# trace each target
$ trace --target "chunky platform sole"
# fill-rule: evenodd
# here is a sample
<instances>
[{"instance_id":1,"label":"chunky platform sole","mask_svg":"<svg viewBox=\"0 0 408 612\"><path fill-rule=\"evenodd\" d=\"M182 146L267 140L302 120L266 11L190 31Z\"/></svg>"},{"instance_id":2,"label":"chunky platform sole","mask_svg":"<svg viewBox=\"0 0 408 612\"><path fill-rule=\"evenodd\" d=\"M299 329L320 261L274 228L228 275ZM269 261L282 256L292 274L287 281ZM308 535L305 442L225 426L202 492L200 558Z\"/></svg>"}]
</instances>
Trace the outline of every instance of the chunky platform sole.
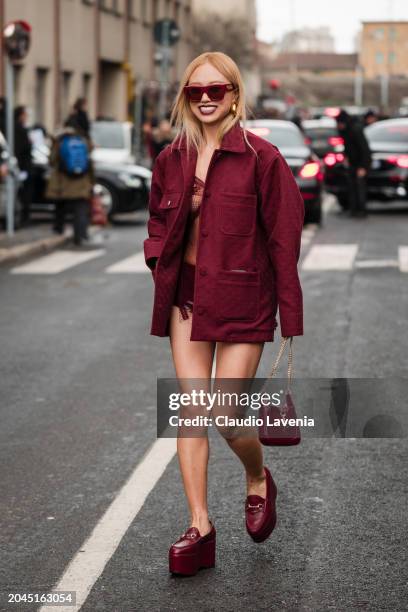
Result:
<instances>
[{"instance_id":1,"label":"chunky platform sole","mask_svg":"<svg viewBox=\"0 0 408 612\"><path fill-rule=\"evenodd\" d=\"M214 539L200 545L195 554L174 554L170 549L169 554L169 571L174 574L186 575L190 576L194 575L202 568L211 568L215 566L215 560L216 540Z\"/></svg>"},{"instance_id":2,"label":"chunky platform sole","mask_svg":"<svg viewBox=\"0 0 408 612\"><path fill-rule=\"evenodd\" d=\"M266 540L271 534L275 528L277 520L276 512L274 512L272 516L270 521L256 534L250 533L247 528L247 531L255 543L260 543Z\"/></svg>"}]
</instances>

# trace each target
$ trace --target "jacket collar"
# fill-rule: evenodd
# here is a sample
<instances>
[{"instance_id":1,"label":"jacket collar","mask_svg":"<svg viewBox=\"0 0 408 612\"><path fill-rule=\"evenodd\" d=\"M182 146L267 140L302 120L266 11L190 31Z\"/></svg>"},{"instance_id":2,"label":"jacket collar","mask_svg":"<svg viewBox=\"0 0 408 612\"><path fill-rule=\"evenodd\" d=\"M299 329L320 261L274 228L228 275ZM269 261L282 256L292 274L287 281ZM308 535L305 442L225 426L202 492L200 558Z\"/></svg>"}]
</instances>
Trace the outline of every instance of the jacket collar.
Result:
<instances>
[{"instance_id":1,"label":"jacket collar","mask_svg":"<svg viewBox=\"0 0 408 612\"><path fill-rule=\"evenodd\" d=\"M224 134L222 141L220 145L219 150L231 151L232 152L242 153L246 151L246 146L243 134L243 130L238 121L232 126L226 134ZM176 147L182 149L186 149L186 140L185 136L181 137L183 138L177 137L174 143Z\"/></svg>"}]
</instances>

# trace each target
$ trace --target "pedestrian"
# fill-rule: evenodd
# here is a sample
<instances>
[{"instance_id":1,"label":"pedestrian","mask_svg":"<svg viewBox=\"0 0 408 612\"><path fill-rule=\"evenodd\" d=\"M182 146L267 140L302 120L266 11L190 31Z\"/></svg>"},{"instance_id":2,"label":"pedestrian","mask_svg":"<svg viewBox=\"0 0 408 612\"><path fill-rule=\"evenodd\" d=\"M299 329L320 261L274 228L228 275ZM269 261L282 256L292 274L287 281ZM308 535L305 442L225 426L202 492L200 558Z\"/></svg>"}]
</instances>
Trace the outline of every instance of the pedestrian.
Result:
<instances>
[{"instance_id":1,"label":"pedestrian","mask_svg":"<svg viewBox=\"0 0 408 612\"><path fill-rule=\"evenodd\" d=\"M142 127L142 132L144 151L146 155L150 160L152 162L154 158L153 137L153 131L155 127L157 127L158 122L156 118L148 116L144 121Z\"/></svg>"},{"instance_id":2,"label":"pedestrian","mask_svg":"<svg viewBox=\"0 0 408 612\"><path fill-rule=\"evenodd\" d=\"M368 109L364 115L363 119L364 121L364 125L365 127L370 125L378 121L378 117L377 113L373 110L372 109Z\"/></svg>"},{"instance_id":3,"label":"pedestrian","mask_svg":"<svg viewBox=\"0 0 408 612\"><path fill-rule=\"evenodd\" d=\"M90 121L88 116L87 107L87 102L86 98L81 97L76 100L73 106L72 112L68 119L69 125L76 127L80 131L88 138L90 138Z\"/></svg>"},{"instance_id":4,"label":"pedestrian","mask_svg":"<svg viewBox=\"0 0 408 612\"><path fill-rule=\"evenodd\" d=\"M57 134L53 142L50 155L51 172L46 190L46 198L55 202L55 210L54 231L60 234L64 232L65 219L67 212L71 212L73 216L74 242L79 247L89 240L88 231L90 211L90 201L94 182L94 171L91 157L92 143L78 128L73 127L72 120L67 120L62 131Z\"/></svg>"},{"instance_id":5,"label":"pedestrian","mask_svg":"<svg viewBox=\"0 0 408 612\"><path fill-rule=\"evenodd\" d=\"M215 380L236 379L238 388L245 388L246 380L255 376L265 343L274 339L278 305L282 337L303 335L302 293L297 270L304 216L304 204L292 172L277 148L266 140L245 130L246 111L243 81L238 67L230 57L220 52L206 52L195 58L186 68L172 109L171 120L177 131L175 140L161 151L154 164L149 205L148 236L144 243L145 262L152 271L155 288L150 334L161 337L169 337L176 377L184 389L193 380L210 381L215 349L217 354ZM190 527L169 549L169 570L174 573L194 574L200 566L213 566L215 557L215 527L209 516L207 502L207 468L210 449L205 428L197 435L185 437L179 429L177 444L179 463L191 517ZM223 434L229 446L242 462L246 476L246 529L255 542L268 538L276 520L276 486L269 470L264 466L262 448L258 437L245 437L234 431L228 436L228 431Z\"/></svg>"},{"instance_id":6,"label":"pedestrian","mask_svg":"<svg viewBox=\"0 0 408 612\"><path fill-rule=\"evenodd\" d=\"M336 117L337 126L339 134L344 139L344 149L348 194L350 206L350 215L354 217L363 218L367 216L366 208L367 188L367 175L371 165L371 154L369 146L362 128L343 108Z\"/></svg>"},{"instance_id":7,"label":"pedestrian","mask_svg":"<svg viewBox=\"0 0 408 612\"><path fill-rule=\"evenodd\" d=\"M7 101L5 97L1 96L0 97L0 131L7 140L6 127L6 117Z\"/></svg>"},{"instance_id":8,"label":"pedestrian","mask_svg":"<svg viewBox=\"0 0 408 612\"><path fill-rule=\"evenodd\" d=\"M153 162L160 152L169 144L173 141L174 136L172 132L172 127L168 117L160 120L157 127L152 130L152 138L151 142L153 157Z\"/></svg>"},{"instance_id":9,"label":"pedestrian","mask_svg":"<svg viewBox=\"0 0 408 612\"><path fill-rule=\"evenodd\" d=\"M33 191L33 173L32 150L32 143L29 135L29 131L26 126L27 120L27 112L25 106L17 106L14 110L14 152L19 166L21 183L20 192L20 199L22 205L20 223L23 226L29 224L30 218L30 213Z\"/></svg>"}]
</instances>

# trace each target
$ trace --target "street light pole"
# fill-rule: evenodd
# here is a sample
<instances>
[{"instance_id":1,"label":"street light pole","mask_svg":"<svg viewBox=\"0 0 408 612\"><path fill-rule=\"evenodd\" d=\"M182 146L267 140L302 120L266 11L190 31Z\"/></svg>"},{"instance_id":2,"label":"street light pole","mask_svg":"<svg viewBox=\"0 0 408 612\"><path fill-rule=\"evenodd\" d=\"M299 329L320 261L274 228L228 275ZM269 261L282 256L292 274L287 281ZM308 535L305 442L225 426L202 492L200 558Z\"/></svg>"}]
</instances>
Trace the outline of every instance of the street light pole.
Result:
<instances>
[{"instance_id":1,"label":"street light pole","mask_svg":"<svg viewBox=\"0 0 408 612\"><path fill-rule=\"evenodd\" d=\"M14 233L14 212L15 190L14 163L14 127L13 123L14 95L14 67L11 60L8 56L6 59L6 90L7 94L6 115L7 140L8 144L8 170L6 183L7 211L7 234L11 237Z\"/></svg>"},{"instance_id":2,"label":"street light pole","mask_svg":"<svg viewBox=\"0 0 408 612\"><path fill-rule=\"evenodd\" d=\"M159 110L159 118L161 119L165 118L167 103L168 73L169 69L170 40L170 21L164 21L163 25L161 47L162 58L161 65L160 89Z\"/></svg>"}]
</instances>

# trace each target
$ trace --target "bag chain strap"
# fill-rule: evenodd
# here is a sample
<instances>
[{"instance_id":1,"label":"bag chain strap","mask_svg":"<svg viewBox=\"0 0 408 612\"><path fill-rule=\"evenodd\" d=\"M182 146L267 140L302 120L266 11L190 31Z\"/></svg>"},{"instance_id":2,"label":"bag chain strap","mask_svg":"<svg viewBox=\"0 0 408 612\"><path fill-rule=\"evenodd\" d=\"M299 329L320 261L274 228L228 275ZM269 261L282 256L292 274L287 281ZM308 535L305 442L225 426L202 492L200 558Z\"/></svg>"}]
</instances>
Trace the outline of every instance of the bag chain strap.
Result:
<instances>
[{"instance_id":1,"label":"bag chain strap","mask_svg":"<svg viewBox=\"0 0 408 612\"><path fill-rule=\"evenodd\" d=\"M293 351L292 349L293 337L286 337L281 339L281 342L280 346L279 351L274 364L268 377L268 379L273 377L275 374L279 364L281 358L289 340L290 342L289 346L288 361L288 370L287 375L288 381L286 390L288 393L290 384L292 378L293 364Z\"/></svg>"}]
</instances>

